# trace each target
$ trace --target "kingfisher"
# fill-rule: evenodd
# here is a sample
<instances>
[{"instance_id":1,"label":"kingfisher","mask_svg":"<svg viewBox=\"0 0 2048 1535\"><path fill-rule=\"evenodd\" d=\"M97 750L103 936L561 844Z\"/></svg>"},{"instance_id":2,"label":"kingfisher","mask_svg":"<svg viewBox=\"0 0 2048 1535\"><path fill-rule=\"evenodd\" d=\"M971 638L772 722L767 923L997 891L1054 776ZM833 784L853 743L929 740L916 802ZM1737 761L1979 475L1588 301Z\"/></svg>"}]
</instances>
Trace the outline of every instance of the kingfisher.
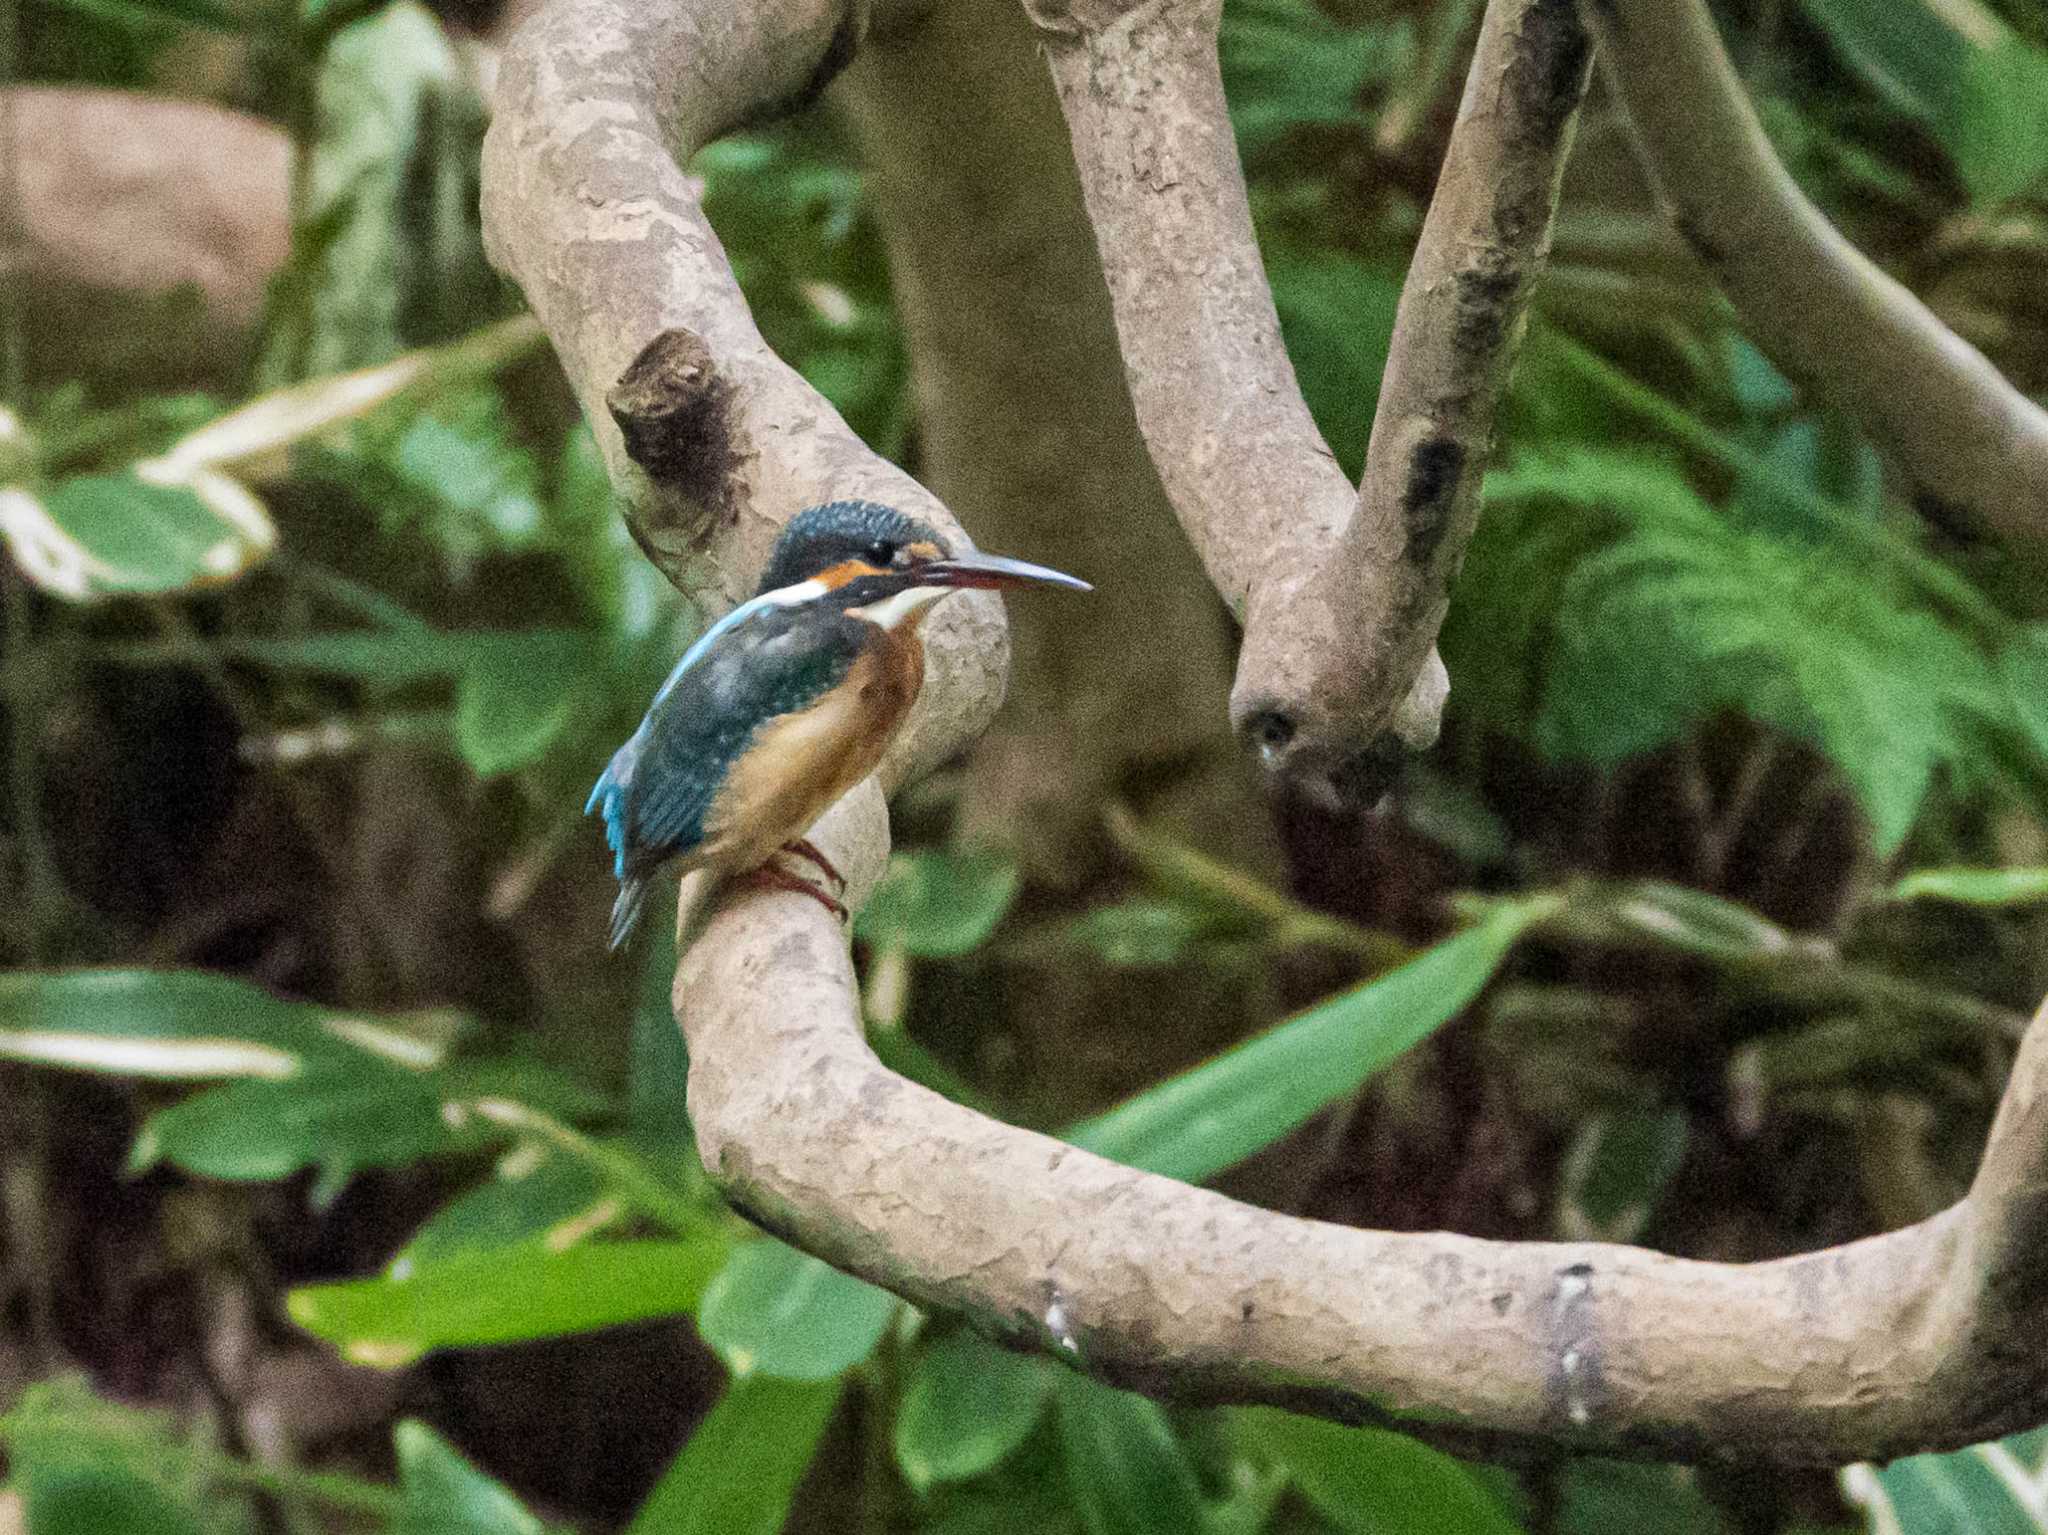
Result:
<instances>
[{"instance_id":1,"label":"kingfisher","mask_svg":"<svg viewBox=\"0 0 2048 1535\"><path fill-rule=\"evenodd\" d=\"M845 880L805 834L823 812L875 768L917 698L925 670L919 627L934 605L958 590L1043 585L1087 592L1089 583L1041 566L981 553L950 557L930 526L882 503L841 499L806 509L791 520L778 540L756 594L710 627L683 655L656 694L639 728L614 754L592 791L585 814L601 813L620 886L611 922L611 947L617 950L634 928L656 869L673 861L679 873L707 869L814 896L843 920L844 904L776 860L785 853L812 863L844 893Z\"/></svg>"}]
</instances>

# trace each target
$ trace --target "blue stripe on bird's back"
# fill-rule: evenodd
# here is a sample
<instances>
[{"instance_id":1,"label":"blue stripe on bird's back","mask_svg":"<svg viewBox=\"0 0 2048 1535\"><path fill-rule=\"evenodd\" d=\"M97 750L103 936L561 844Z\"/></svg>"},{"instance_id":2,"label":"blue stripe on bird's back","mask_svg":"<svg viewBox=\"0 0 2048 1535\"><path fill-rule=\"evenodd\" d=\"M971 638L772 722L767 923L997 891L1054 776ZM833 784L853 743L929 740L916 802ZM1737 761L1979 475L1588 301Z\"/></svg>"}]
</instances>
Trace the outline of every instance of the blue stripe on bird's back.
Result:
<instances>
[{"instance_id":1,"label":"blue stripe on bird's back","mask_svg":"<svg viewBox=\"0 0 2048 1535\"><path fill-rule=\"evenodd\" d=\"M624 879L626 875L626 831L624 821L624 793L631 781L643 738L637 730L635 735L617 750L594 786L584 811L586 816L601 809L607 843L614 854L615 878Z\"/></svg>"}]
</instances>

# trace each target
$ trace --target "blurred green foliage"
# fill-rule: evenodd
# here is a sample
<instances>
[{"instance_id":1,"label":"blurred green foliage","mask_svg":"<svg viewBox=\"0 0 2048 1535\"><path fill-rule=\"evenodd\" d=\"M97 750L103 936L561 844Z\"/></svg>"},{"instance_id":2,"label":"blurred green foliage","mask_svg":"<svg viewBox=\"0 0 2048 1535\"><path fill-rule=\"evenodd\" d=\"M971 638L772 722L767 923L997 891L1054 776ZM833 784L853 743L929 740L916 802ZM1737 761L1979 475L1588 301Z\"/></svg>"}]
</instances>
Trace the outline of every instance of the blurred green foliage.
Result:
<instances>
[{"instance_id":1,"label":"blurred green foliage","mask_svg":"<svg viewBox=\"0 0 2048 1535\"><path fill-rule=\"evenodd\" d=\"M482 112L443 24L410 0L28 0L19 66L28 79L163 89L199 43L237 49L226 95L294 135L293 238L249 377L219 395L137 393L109 380L40 379L0 416L0 527L20 576L7 583L8 843L21 895L0 916L0 1056L29 1068L0 1089L43 1093L52 1067L130 1086L131 1174L287 1187L294 1205L329 1211L375 1169L415 1168L436 1195L376 1274L288 1283L289 1320L354 1363L394 1370L437 1354L689 1314L725 1379L626 1529L766 1535L853 1485L863 1528L943 1532L1444 1532L1789 1529L1851 1519L1826 1486L1764 1504L1707 1475L1593 1461L1519 1475L1465 1465L1401 1435L1274 1414L1167 1409L1061 1367L1086 1341L1051 1334L1042 1356L1008 1351L739 1225L699 1169L680 1089L688 1065L667 1011L673 946L657 939L633 996L533 985L580 1037L631 1038L623 1070L594 1046L543 1046L478 1008L314 1005L200 964L69 850L26 725L88 698L124 737L70 764L149 814L146 721L212 704L338 888L338 774L388 748L424 752L463 775L485 839L508 849L483 900L501 921L585 850L581 791L696 626L614 515L602 461L480 251L473 192ZM1454 1017L1546 1152L1521 1219L1542 1234L1715 1246L1737 1219L1714 1178L1744 1151L1826 1170L1833 1206L1800 1189L1771 1210L1773 1243L1822 1240L1959 1189L2024 1006L2042 989L2048 658L2037 594L2006 565L1921 523L1857 430L1783 381L1692 276L1671 277L1654 209L1593 171L1574 186L1442 647L1454 678L1448 750L1402 787L1397 818L1450 866L1423 943L1259 883L1103 806L1130 876L1124 898L1050 915L1000 857L928 846L900 853L858 926L878 1052L923 1083L997 1110L965 1070L907 1029L911 993L1022 969L1215 967L1265 979L1321 975L1320 1001L1064 1132L1103 1154L1190 1180L1220 1180L1332 1109L1394 1121L1428 1094L1421 1042ZM1851 231L1927 282L1977 260L2048 281L2048 22L2023 1L1809 0L1738 17L1737 53L1787 162ZM1421 197L1413 172L1454 103L1477 5L1230 0L1223 63L1281 320L1306 398L1347 470L1361 462ZM384 1479L282 1464L54 1374L0 1410L8 1483L33 1535L320 1527L529 1533L541 1520L420 1420L392 1424ZM879 451L914 460L916 412L868 195L829 120L817 117L715 144L692 167L763 332ZM1876 1531L2046 1529L2039 1435L1845 1478ZM1649 778L1651 814L1698 855L1684 870L1606 864L1560 832L1566 799L1610 804ZM1855 829L1820 918L1781 914L1768 877L1810 872L1838 800ZM1994 332L2048 373L2048 319L1993 297ZM1955 1156L1869 1126L1900 1100L1932 1106ZM1682 995L1687 1038L1629 1030ZM250 968L304 996L347 990L326 976Z\"/></svg>"}]
</instances>

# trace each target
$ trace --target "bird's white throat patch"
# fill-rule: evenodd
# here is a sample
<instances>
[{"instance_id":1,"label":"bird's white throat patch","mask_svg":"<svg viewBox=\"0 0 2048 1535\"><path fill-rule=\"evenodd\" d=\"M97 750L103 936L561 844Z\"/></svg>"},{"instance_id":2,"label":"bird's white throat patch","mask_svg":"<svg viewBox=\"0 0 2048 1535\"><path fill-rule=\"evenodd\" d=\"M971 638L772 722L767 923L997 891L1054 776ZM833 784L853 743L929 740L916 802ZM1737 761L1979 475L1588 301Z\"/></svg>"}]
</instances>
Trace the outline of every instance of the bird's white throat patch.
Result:
<instances>
[{"instance_id":1,"label":"bird's white throat patch","mask_svg":"<svg viewBox=\"0 0 2048 1535\"><path fill-rule=\"evenodd\" d=\"M917 586L895 593L877 602L849 610L854 614L887 630L893 630L921 614L935 603L959 589L951 586Z\"/></svg>"}]
</instances>

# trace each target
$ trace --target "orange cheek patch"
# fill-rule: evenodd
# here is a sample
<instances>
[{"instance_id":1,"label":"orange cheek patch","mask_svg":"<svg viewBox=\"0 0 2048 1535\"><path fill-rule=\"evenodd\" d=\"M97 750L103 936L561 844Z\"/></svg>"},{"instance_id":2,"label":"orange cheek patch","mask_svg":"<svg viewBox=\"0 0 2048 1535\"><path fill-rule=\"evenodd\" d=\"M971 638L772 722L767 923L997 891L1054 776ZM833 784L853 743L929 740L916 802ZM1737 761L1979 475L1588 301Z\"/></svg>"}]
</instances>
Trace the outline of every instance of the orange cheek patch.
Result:
<instances>
[{"instance_id":1,"label":"orange cheek patch","mask_svg":"<svg viewBox=\"0 0 2048 1535\"><path fill-rule=\"evenodd\" d=\"M830 590L836 590L861 577L885 574L880 568L861 560L850 560L827 568L814 578Z\"/></svg>"}]
</instances>

